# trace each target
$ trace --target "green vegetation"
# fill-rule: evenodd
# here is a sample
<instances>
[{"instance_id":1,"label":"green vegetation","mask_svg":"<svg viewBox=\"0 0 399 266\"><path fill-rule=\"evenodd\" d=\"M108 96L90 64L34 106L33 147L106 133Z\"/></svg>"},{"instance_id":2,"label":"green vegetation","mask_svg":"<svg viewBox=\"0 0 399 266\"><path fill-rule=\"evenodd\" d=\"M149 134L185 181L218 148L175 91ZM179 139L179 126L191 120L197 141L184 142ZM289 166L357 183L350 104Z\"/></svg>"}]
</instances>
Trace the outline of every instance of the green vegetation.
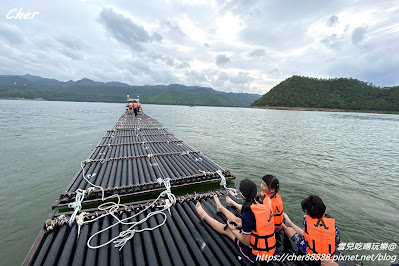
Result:
<instances>
[{"instance_id":1,"label":"green vegetation","mask_svg":"<svg viewBox=\"0 0 399 266\"><path fill-rule=\"evenodd\" d=\"M293 107L316 108L327 108L353 110L399 111L399 86L383 88L376 87L372 84L350 78L320 79L298 76L294 76L285 80L273 88L259 99L252 103L252 106L270 106Z\"/></svg>"},{"instance_id":2,"label":"green vegetation","mask_svg":"<svg viewBox=\"0 0 399 266\"><path fill-rule=\"evenodd\" d=\"M200 87L196 86L186 86L178 84L149 86L132 86L118 82L96 82L85 78L75 82L73 81L63 82L53 79L48 79L36 76L27 75L21 76L0 76L0 98L16 98L35 99L39 98L51 101L74 101L97 102L125 102L127 94L133 97L139 96L142 103L178 105L230 106L235 107L250 107L250 104L261 96L257 94L237 93L229 93L216 91L211 88Z\"/></svg>"}]
</instances>

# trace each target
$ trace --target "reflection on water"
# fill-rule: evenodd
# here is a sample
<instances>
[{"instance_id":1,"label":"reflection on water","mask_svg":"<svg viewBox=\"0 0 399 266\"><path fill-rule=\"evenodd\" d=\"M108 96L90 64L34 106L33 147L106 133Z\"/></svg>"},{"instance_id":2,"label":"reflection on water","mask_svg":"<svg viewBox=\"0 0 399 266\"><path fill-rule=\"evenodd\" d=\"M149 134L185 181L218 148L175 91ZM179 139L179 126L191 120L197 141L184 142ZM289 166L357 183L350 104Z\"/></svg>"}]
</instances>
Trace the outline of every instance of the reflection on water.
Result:
<instances>
[{"instance_id":1,"label":"reflection on water","mask_svg":"<svg viewBox=\"0 0 399 266\"><path fill-rule=\"evenodd\" d=\"M264 174L271 173L279 178L285 209L293 221L300 223L301 219L300 201L310 193L319 194L326 202L328 211L336 220L343 242L393 242L399 238L397 223L399 219L398 205L399 141L399 116L386 114L337 113L229 108L143 105L144 111L162 124L178 137L200 151L221 166L233 172L239 180L249 178L258 183ZM124 110L124 104L57 102L10 101L0 101L0 178L1 182L0 191L0 240L0 255L5 265L21 263L48 215L51 205L58 197L78 170L80 161L86 159L91 151L108 129L114 125Z\"/></svg>"}]
</instances>

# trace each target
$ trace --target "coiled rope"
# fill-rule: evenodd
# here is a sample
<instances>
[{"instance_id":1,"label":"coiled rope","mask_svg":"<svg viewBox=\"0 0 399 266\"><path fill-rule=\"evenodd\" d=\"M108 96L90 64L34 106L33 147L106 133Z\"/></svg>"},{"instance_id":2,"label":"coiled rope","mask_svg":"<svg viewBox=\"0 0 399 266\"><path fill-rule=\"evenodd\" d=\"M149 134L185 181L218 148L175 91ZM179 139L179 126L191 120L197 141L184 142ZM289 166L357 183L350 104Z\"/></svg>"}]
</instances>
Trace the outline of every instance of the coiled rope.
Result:
<instances>
[{"instance_id":1,"label":"coiled rope","mask_svg":"<svg viewBox=\"0 0 399 266\"><path fill-rule=\"evenodd\" d=\"M117 193L105 198L104 187L93 184L89 179L91 176L95 176L95 174L86 176L84 165L93 161L94 160L89 159L81 162L82 176L91 186L87 190L78 189L76 192L75 202L69 204L68 207L73 208L74 211L69 220L69 225L71 226L75 220L78 226L78 238L80 233L80 229L82 225L93 222L109 215L113 217L117 222L91 235L87 242L87 247L94 249L100 248L113 242L115 247L118 247L120 251L131 238L137 233L154 230L165 224L167 217L165 211L168 210L170 214L170 207L176 203L176 196L171 191L170 178L165 177L156 156L152 156L155 154L149 145L149 152L144 156L146 156L155 160L154 166L158 167L162 177L158 179L158 183L162 184L163 183L166 189L149 205L138 213L120 220L115 213L122 207L126 208L127 206L120 203L120 197ZM76 214L81 210L84 197L86 192L90 193L94 188L101 189L101 200L105 203L98 206L98 210L103 211L105 213L91 220L84 221L87 214L83 212L79 215ZM129 228L121 232L115 237L106 242L99 245L91 245L91 239L119 224L130 225ZM155 203L162 197L166 197L164 206L159 210L149 212L146 217L136 222L127 222L155 205ZM157 225L153 227L139 229L135 229L136 226L145 222L154 215L163 215L163 221ZM226 179L221 170L220 169L215 172L221 177L220 185L224 187L232 196L237 197L238 194L236 189L227 187ZM117 197L117 202L104 202L104 201ZM148 143L147 137L143 136L147 141L144 141ZM187 151L188 155L191 152Z\"/></svg>"},{"instance_id":2,"label":"coiled rope","mask_svg":"<svg viewBox=\"0 0 399 266\"><path fill-rule=\"evenodd\" d=\"M109 215L113 217L117 222L95 233L88 239L87 244L88 247L94 249L100 248L113 242L115 247L117 247L121 250L127 242L134 237L135 233L146 231L150 231L158 228L165 224L167 216L164 212L168 210L170 214L170 207L176 203L176 196L171 191L170 179L165 177L161 170L162 178L159 182L164 184L166 190L161 193L151 204L139 212L129 217L123 219L119 219L116 214L117 210L122 207L126 208L127 206L120 203L120 197L117 193L108 197L105 197L105 193L103 188L90 182L89 178L95 174L86 176L84 165L93 161L89 159L81 162L82 176L91 186L87 191L79 188L76 192L75 202L69 204L67 207L74 208L74 211L70 218L69 223L71 227L75 219L78 226L78 237L79 235L81 226L85 224L93 222L101 218ZM117 198L117 202L105 202L97 207L99 211L104 211L104 214L93 219L85 221L86 213L77 214L81 209L85 193L94 189L95 188L101 189L101 199L103 202L112 198ZM106 242L99 245L91 245L91 240L96 236L119 224L130 225L128 229L119 233L119 235ZM155 205L155 203L162 197L167 197L162 209L148 213L146 217L137 222L127 222L130 220L144 212ZM136 226L145 222L154 215L163 215L163 221L159 224L153 227L139 229L135 229ZM157 161L155 156L154 158L158 167L159 167L159 163ZM148 155L153 154L152 150Z\"/></svg>"}]
</instances>

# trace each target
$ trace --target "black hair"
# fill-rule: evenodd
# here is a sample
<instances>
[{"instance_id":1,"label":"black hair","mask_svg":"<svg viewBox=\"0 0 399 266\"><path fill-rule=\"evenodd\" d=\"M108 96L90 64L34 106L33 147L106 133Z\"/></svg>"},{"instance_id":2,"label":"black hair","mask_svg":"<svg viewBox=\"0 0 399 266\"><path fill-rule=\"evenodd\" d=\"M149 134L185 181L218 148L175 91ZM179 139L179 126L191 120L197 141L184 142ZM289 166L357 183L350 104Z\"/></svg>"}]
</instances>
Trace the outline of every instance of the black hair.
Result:
<instances>
[{"instance_id":1,"label":"black hair","mask_svg":"<svg viewBox=\"0 0 399 266\"><path fill-rule=\"evenodd\" d=\"M310 195L301 202L301 206L304 212L305 212L311 217L315 219L318 218L322 218L325 213L326 209L326 207L323 201L319 196L315 195Z\"/></svg>"},{"instance_id":2,"label":"black hair","mask_svg":"<svg viewBox=\"0 0 399 266\"><path fill-rule=\"evenodd\" d=\"M279 181L275 176L268 174L264 176L263 175L262 179L270 189L275 189L275 193L278 193L279 187Z\"/></svg>"},{"instance_id":3,"label":"black hair","mask_svg":"<svg viewBox=\"0 0 399 266\"><path fill-rule=\"evenodd\" d=\"M242 195L245 199L245 201L243 205L242 206L241 213L242 213L248 208L252 205L251 204L255 202L255 198L257 195L257 188L255 183L248 179L245 179L240 182L239 189Z\"/></svg>"}]
</instances>

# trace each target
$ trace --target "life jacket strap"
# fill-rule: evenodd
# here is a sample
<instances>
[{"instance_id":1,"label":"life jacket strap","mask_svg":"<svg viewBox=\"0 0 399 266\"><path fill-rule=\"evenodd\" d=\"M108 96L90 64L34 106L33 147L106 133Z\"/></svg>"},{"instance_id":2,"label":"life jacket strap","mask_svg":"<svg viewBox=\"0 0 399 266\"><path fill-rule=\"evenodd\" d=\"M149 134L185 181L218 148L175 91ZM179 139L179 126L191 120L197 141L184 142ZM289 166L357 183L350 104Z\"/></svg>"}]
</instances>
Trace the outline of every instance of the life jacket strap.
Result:
<instances>
[{"instance_id":1,"label":"life jacket strap","mask_svg":"<svg viewBox=\"0 0 399 266\"><path fill-rule=\"evenodd\" d=\"M309 248L313 253L320 254L320 253L316 251L315 246L315 240L312 240L313 247L312 245L311 247L307 241L305 242L307 246L307 248ZM332 251L332 247L330 243L329 245L329 254L332 255L335 253L335 249L334 247L334 251Z\"/></svg>"},{"instance_id":2,"label":"life jacket strap","mask_svg":"<svg viewBox=\"0 0 399 266\"><path fill-rule=\"evenodd\" d=\"M254 233L252 233L255 239L253 244L251 243L250 245L253 250L262 251L269 251L275 248L276 246L276 244L272 245L274 246L269 247L267 239L274 236L275 235L274 233L269 235L264 236L260 236ZM260 239L265 239L265 243L266 247L264 248L262 248L258 247L258 240Z\"/></svg>"},{"instance_id":3,"label":"life jacket strap","mask_svg":"<svg viewBox=\"0 0 399 266\"><path fill-rule=\"evenodd\" d=\"M271 247L262 248L256 247L252 245L251 244L251 248L254 250L261 251L267 251L265 252L275 249L276 245L274 245Z\"/></svg>"},{"instance_id":4,"label":"life jacket strap","mask_svg":"<svg viewBox=\"0 0 399 266\"><path fill-rule=\"evenodd\" d=\"M260 236L254 233L251 234L257 239L266 239L271 237L275 234L274 233L269 235L264 236Z\"/></svg>"}]
</instances>

